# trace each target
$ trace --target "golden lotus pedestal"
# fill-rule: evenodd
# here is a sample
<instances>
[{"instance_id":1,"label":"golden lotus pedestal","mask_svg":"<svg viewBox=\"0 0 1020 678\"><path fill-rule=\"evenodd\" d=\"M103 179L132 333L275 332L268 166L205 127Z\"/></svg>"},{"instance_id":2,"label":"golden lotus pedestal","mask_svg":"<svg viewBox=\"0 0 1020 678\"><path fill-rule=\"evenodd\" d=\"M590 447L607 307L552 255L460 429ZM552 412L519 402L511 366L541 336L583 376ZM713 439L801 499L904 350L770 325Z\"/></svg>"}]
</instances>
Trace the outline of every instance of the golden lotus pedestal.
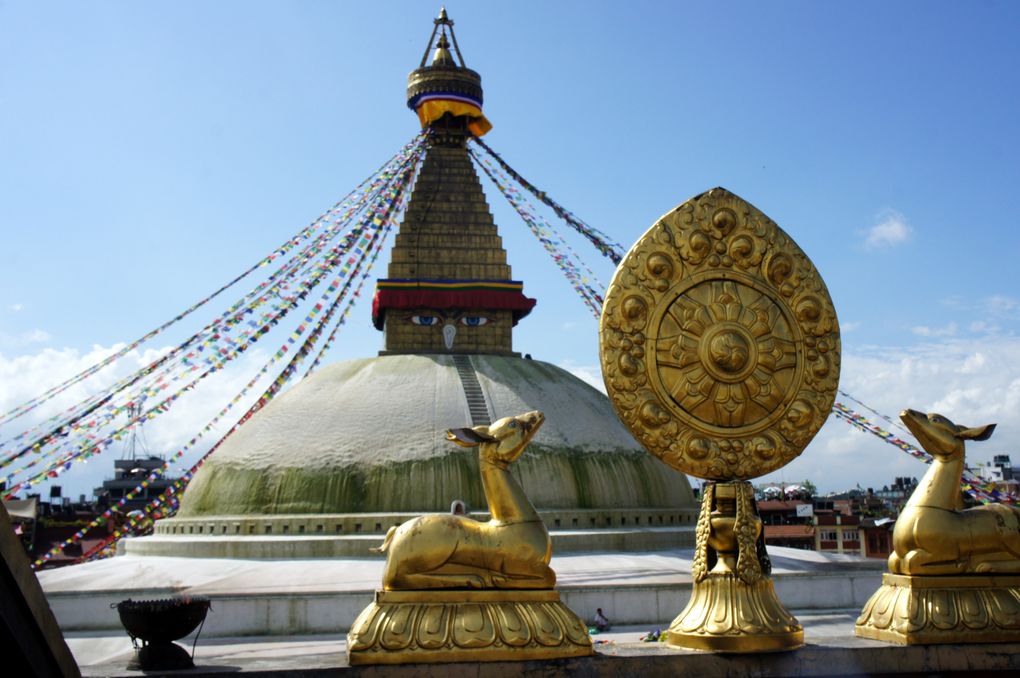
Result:
<instances>
[{"instance_id":1,"label":"golden lotus pedestal","mask_svg":"<svg viewBox=\"0 0 1020 678\"><path fill-rule=\"evenodd\" d=\"M793 650L803 645L803 628L777 598L771 580L764 577L754 584L748 585L733 574L710 574L702 582L695 584L691 599L687 607L672 623L668 631L667 644L678 647L721 652L759 652Z\"/></svg>"},{"instance_id":2,"label":"golden lotus pedestal","mask_svg":"<svg viewBox=\"0 0 1020 678\"><path fill-rule=\"evenodd\" d=\"M885 573L882 585L865 605L855 625L855 634L860 637L905 645L915 644L1020 642L1020 576L973 575L951 576L910 576Z\"/></svg>"},{"instance_id":3,"label":"golden lotus pedestal","mask_svg":"<svg viewBox=\"0 0 1020 678\"><path fill-rule=\"evenodd\" d=\"M375 601L363 610L348 632L348 658L351 665L555 659L593 655L591 638L583 621L560 601L559 593L553 590L419 590L415 591L377 591Z\"/></svg>"},{"instance_id":4,"label":"golden lotus pedestal","mask_svg":"<svg viewBox=\"0 0 1020 678\"><path fill-rule=\"evenodd\" d=\"M694 581L692 596L686 608L672 623L668 631L667 643L674 647L724 652L756 652L793 650L803 645L803 628L778 600L770 576L771 566L761 538L762 524L755 507L750 482L706 483L697 529L697 543L692 570Z\"/></svg>"}]
</instances>

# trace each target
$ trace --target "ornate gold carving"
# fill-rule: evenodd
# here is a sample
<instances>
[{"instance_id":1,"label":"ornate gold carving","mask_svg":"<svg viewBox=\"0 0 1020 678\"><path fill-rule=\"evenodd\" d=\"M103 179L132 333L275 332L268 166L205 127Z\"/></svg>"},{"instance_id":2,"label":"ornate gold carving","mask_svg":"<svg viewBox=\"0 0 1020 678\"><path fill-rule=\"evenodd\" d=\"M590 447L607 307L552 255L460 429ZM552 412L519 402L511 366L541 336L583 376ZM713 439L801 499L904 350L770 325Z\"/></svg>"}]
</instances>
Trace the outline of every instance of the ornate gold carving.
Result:
<instances>
[{"instance_id":1,"label":"ornate gold carving","mask_svg":"<svg viewBox=\"0 0 1020 678\"><path fill-rule=\"evenodd\" d=\"M644 446L674 468L699 477L718 480L751 478L777 469L797 457L824 422L835 397L841 360L837 316L822 280L806 255L776 224L749 203L719 187L690 200L659 220L632 248L617 270L607 294L600 329L602 366L610 397L624 422Z\"/></svg>"},{"instance_id":2,"label":"ornate gold carving","mask_svg":"<svg viewBox=\"0 0 1020 678\"><path fill-rule=\"evenodd\" d=\"M1020 642L1020 576L908 576L885 573L882 585L865 605L855 625L856 636L900 644Z\"/></svg>"},{"instance_id":3,"label":"ornate gold carving","mask_svg":"<svg viewBox=\"0 0 1020 678\"><path fill-rule=\"evenodd\" d=\"M748 482L707 483L697 529L697 545L691 572L695 581L691 598L686 608L671 624L668 637L669 644L690 648L734 652L747 652L796 648L803 644L803 628L776 597L769 575L770 566L761 543L762 525L753 503L753 489Z\"/></svg>"},{"instance_id":4,"label":"ornate gold carving","mask_svg":"<svg viewBox=\"0 0 1020 678\"><path fill-rule=\"evenodd\" d=\"M349 661L352 665L521 660L586 656L592 653L591 639L583 622L561 602L557 591L430 591L377 592L375 601L362 611L348 634Z\"/></svg>"},{"instance_id":5,"label":"ornate gold carving","mask_svg":"<svg viewBox=\"0 0 1020 678\"><path fill-rule=\"evenodd\" d=\"M704 580L710 570L709 559L709 538L711 531L711 514L715 499L715 483L709 483L704 486L703 491L702 503L696 527L696 547L692 565L692 576L696 584ZM714 552L710 557L714 561Z\"/></svg>"},{"instance_id":6,"label":"ornate gold carving","mask_svg":"<svg viewBox=\"0 0 1020 678\"><path fill-rule=\"evenodd\" d=\"M794 649L803 645L803 627L782 605L776 596L771 579L762 578L750 586L733 574L711 576L694 588L691 599L684 611L672 622L668 632L668 644L687 648L726 652L756 652Z\"/></svg>"},{"instance_id":7,"label":"ornate gold carving","mask_svg":"<svg viewBox=\"0 0 1020 678\"><path fill-rule=\"evenodd\" d=\"M390 530L379 550L388 556L383 576L383 591L377 592L376 600L360 614L348 636L348 654L351 664L382 664L432 662L523 660L591 655L594 651L584 623L562 603L553 588L556 574L549 566L552 545L546 527L508 467L522 454L544 421L543 413L535 411L516 417L507 417L490 425L448 430L448 439L464 447L478 447L482 482L492 519L483 523L464 515L436 514L420 516Z\"/></svg>"},{"instance_id":8,"label":"ornate gold carving","mask_svg":"<svg viewBox=\"0 0 1020 678\"><path fill-rule=\"evenodd\" d=\"M719 187L687 201L653 225L631 249L618 268L607 293L600 325L600 355L608 393L623 422L646 448L676 470L714 481L705 485L692 570L694 590L688 606L669 628L670 645L735 652L792 649L803 644L803 629L777 599L769 576L771 569L751 488L744 480L778 469L799 455L824 422L835 398L840 366L840 342L835 311L822 280L808 258L778 226L741 198Z\"/></svg>"},{"instance_id":9,"label":"ornate gold carving","mask_svg":"<svg viewBox=\"0 0 1020 678\"><path fill-rule=\"evenodd\" d=\"M762 578L762 567L758 556L757 545L758 539L762 532L762 524L752 504L753 500L753 490L750 484L742 483L737 486L738 490L735 502L736 513L733 529L736 540L738 555L736 565L736 573L741 580L748 584L754 584Z\"/></svg>"}]
</instances>

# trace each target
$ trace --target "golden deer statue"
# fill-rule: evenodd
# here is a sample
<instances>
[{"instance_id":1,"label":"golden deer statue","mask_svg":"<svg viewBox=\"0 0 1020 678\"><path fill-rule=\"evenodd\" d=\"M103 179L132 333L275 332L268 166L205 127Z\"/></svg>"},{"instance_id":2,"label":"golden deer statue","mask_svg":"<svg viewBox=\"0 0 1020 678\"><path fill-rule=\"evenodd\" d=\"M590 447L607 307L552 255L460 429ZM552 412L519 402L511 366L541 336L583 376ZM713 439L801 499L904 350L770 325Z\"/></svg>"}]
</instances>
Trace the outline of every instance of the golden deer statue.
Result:
<instances>
[{"instance_id":1,"label":"golden deer statue","mask_svg":"<svg viewBox=\"0 0 1020 678\"><path fill-rule=\"evenodd\" d=\"M491 516L489 522L481 522L466 516L447 514L430 514L417 517L389 530L379 551L388 555L383 577L383 589L389 591L457 588L497 589L553 589L556 575L550 567L551 541L546 527L516 479L510 474L509 465L521 455L544 421L542 412L534 411L515 417L503 418L488 426L450 429L446 437L460 446L478 447L481 477Z\"/></svg>"},{"instance_id":2,"label":"golden deer statue","mask_svg":"<svg viewBox=\"0 0 1020 678\"><path fill-rule=\"evenodd\" d=\"M348 661L352 664L401 664L556 659L593 655L592 640L583 621L563 603L554 587L557 578L549 565L553 546L547 528L508 467L521 455L544 421L543 413L534 411L519 416L503 418L488 426L450 429L446 438L464 447L478 447L481 479L492 519L484 523L463 515L437 514L422 515L389 530L379 551L387 554L381 590L356 619L347 636Z\"/></svg>"},{"instance_id":3,"label":"golden deer statue","mask_svg":"<svg viewBox=\"0 0 1020 678\"><path fill-rule=\"evenodd\" d=\"M1020 572L1020 510L1001 504L992 504L958 511L961 478L964 466L966 440L986 440L991 436L996 424L973 428L958 426L942 415L907 410L901 413L901 419L933 459L930 468L920 482L896 522L893 535L894 552L889 556L889 568L892 573L906 575L952 575L970 573L1003 574Z\"/></svg>"}]
</instances>

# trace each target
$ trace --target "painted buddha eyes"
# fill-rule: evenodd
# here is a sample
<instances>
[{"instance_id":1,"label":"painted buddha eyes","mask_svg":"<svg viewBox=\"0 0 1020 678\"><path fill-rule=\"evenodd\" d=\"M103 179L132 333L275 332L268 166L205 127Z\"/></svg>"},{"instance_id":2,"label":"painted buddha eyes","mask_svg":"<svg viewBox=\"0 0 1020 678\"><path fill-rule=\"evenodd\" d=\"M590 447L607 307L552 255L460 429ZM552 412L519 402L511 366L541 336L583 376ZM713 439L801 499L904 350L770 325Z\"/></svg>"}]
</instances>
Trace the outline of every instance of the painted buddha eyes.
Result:
<instances>
[{"instance_id":1,"label":"painted buddha eyes","mask_svg":"<svg viewBox=\"0 0 1020 678\"><path fill-rule=\"evenodd\" d=\"M434 327L442 324L442 319L439 315L421 314L410 316L409 320L416 325L427 327ZM486 324L490 322L489 318L485 316L475 315L465 315L457 319L461 325L469 327L478 327Z\"/></svg>"}]
</instances>

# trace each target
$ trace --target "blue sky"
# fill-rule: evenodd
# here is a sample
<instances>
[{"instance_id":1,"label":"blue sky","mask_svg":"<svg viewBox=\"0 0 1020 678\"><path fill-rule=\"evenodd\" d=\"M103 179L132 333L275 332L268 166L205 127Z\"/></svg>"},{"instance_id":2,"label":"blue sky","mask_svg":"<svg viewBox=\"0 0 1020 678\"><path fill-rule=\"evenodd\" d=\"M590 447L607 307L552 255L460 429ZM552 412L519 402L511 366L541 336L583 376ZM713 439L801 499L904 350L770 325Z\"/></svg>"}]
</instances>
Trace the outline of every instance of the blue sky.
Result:
<instances>
[{"instance_id":1,"label":"blue sky","mask_svg":"<svg viewBox=\"0 0 1020 678\"><path fill-rule=\"evenodd\" d=\"M495 126L486 140L522 174L592 224L628 246L661 215L704 189L722 185L754 203L793 236L814 261L828 285L843 324L843 388L891 415L903 407L936 408L967 425L999 420L995 438L970 450L974 461L1011 451L1020 462L1020 274L1020 204L1014 197L1020 174L1020 47L1016 37L1020 8L1014 3L631 2L528 2L449 3L462 53L483 78L486 113ZM404 107L405 75L419 63L438 5L422 2L6 3L0 6L0 233L0 409L8 409L118 343L138 337L246 268L349 191L417 132L417 118ZM515 347L597 381L597 324L499 194L487 192L515 273L540 304L515 332ZM921 475L923 467L895 450L832 421L804 455L782 473L787 480L809 477L822 489L888 484L894 475ZM363 303L340 338L334 360L374 355L382 346ZM90 487L109 465L99 461L74 484ZM587 249L588 259L607 283L612 268ZM171 433L150 436L159 447L175 444Z\"/></svg>"}]
</instances>

